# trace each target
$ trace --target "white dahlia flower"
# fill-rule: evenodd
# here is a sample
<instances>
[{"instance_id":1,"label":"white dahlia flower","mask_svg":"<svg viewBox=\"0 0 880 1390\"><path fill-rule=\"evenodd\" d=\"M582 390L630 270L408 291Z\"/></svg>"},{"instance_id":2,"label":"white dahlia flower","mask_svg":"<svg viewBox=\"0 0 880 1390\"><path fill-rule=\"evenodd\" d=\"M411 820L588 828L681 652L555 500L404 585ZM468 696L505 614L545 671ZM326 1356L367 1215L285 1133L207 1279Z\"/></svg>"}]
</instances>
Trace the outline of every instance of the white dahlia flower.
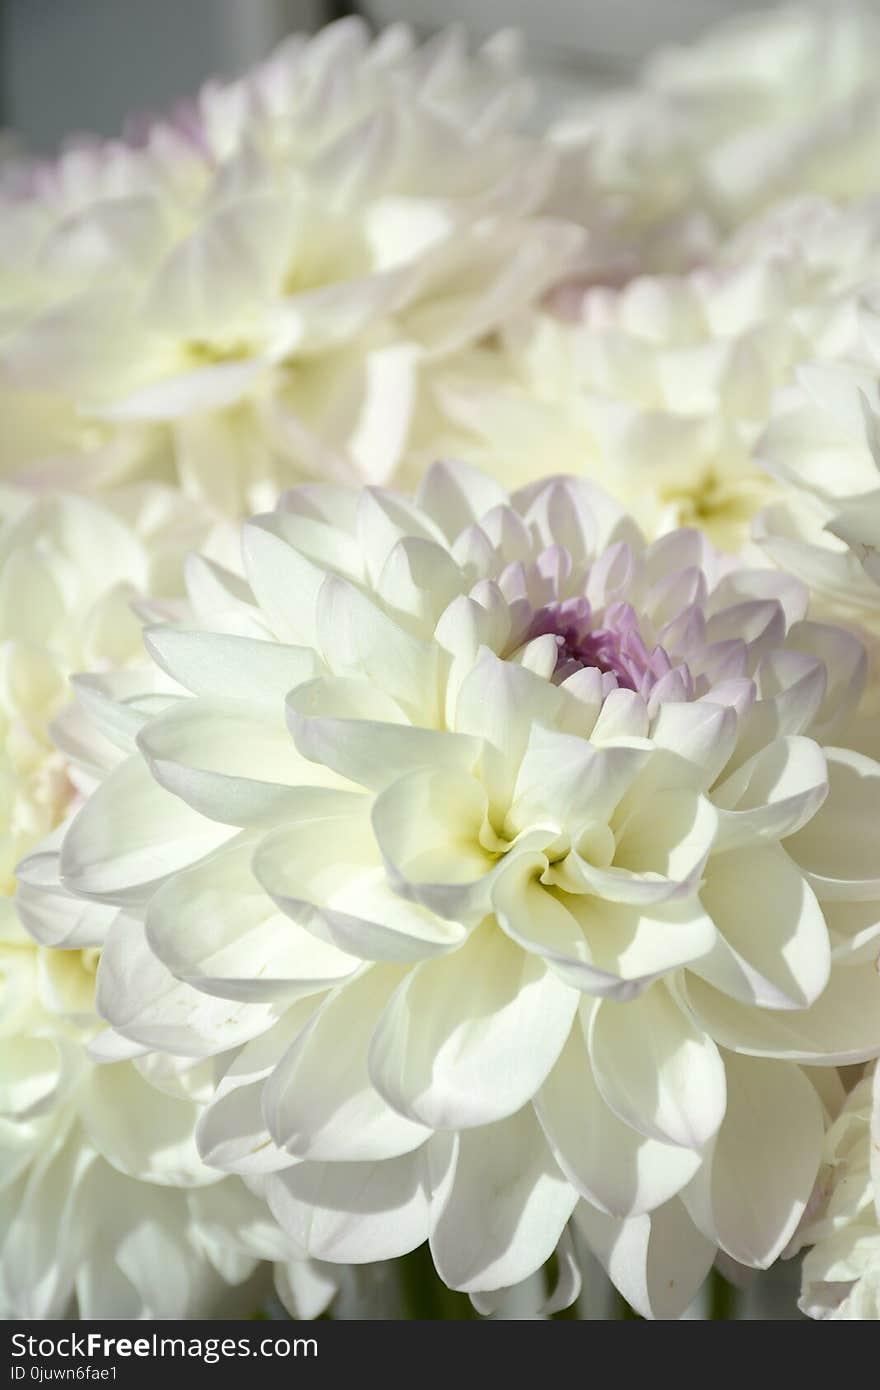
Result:
<instances>
[{"instance_id":1,"label":"white dahlia flower","mask_svg":"<svg viewBox=\"0 0 880 1390\"><path fill-rule=\"evenodd\" d=\"M542 216L554 175L554 151L518 130L529 95L510 36L501 33L470 56L457 29L420 48L405 25L392 27L372 42L362 21L348 18L307 39L297 35L241 80L205 86L190 111L146 127L137 141L76 144L51 165L27 164L7 179L0 209L0 400L10 422L3 447L4 470L27 478L62 472L70 485L98 486L137 474L172 479L236 517L274 504L279 487L310 473L381 482L404 446L423 365L485 335L502 317L569 273L585 241L581 228Z\"/></svg>"},{"instance_id":2,"label":"white dahlia flower","mask_svg":"<svg viewBox=\"0 0 880 1390\"><path fill-rule=\"evenodd\" d=\"M577 103L556 122L552 135L567 157L562 203L590 209L599 216L610 264L624 270L633 263L661 271L681 269L700 260L717 241L754 214L789 196L808 193L844 202L880 192L876 155L880 131L880 85L873 56L880 41L880 16L871 0L821 0L817 3L789 4L731 18L687 46L663 49L650 58L635 85Z\"/></svg>"},{"instance_id":3,"label":"white dahlia flower","mask_svg":"<svg viewBox=\"0 0 880 1390\"><path fill-rule=\"evenodd\" d=\"M859 301L880 274L880 202L869 202L843 212L821 200L805 199L784 205L740 231L702 268L683 275L637 276L622 288L563 286L546 309L513 315L493 341L463 355L433 373L431 409L424 408L412 458L420 467L441 441L509 482L525 483L547 473L547 455L568 472L583 473L621 499L651 536L685 525L699 526L720 548L737 551L747 543L752 519L778 492L773 479L753 460L754 443L774 412L775 391L790 381L797 364L819 357L832 361L864 354Z\"/></svg>"},{"instance_id":4,"label":"white dahlia flower","mask_svg":"<svg viewBox=\"0 0 880 1390\"><path fill-rule=\"evenodd\" d=\"M436 465L413 500L392 492L307 485L243 529L246 585L203 562L190 567L190 619L146 631L157 672L142 694L110 675L82 683L83 704L103 736L128 752L55 841L21 868L42 940L102 947L97 986L106 1053L132 1045L194 1059L217 1056L219 1083L198 1130L207 1163L249 1177L302 1254L338 1263L392 1258L428 1240L443 1280L480 1298L527 1278L552 1254L572 1215L629 1300L649 1316L677 1316L721 1249L743 1265L767 1266L790 1240L813 1186L824 1136L821 1070L880 1052L877 839L880 766L836 742L864 681L863 649L847 632L809 621L803 586L777 573L733 567L695 531L680 530L650 545L612 500L584 482L554 479L509 497L494 480L456 465Z\"/></svg>"},{"instance_id":5,"label":"white dahlia flower","mask_svg":"<svg viewBox=\"0 0 880 1390\"><path fill-rule=\"evenodd\" d=\"M799 1307L813 1318L880 1320L880 1071L875 1070L856 1085L827 1135L816 1194L797 1237L797 1247L812 1246L803 1262L803 1292Z\"/></svg>"},{"instance_id":6,"label":"white dahlia flower","mask_svg":"<svg viewBox=\"0 0 880 1390\"><path fill-rule=\"evenodd\" d=\"M138 488L114 498L112 509L76 497L28 498L8 489L0 500L6 521L0 532L0 872L0 1310L5 1317L192 1317L242 1313L240 1299L266 1297L260 1283L229 1292L266 1268L265 1259L278 1261L278 1286L288 1306L311 1316L332 1296L334 1281L322 1270L291 1261L290 1244L239 1180L222 1179L197 1154L194 1135L200 1100L210 1092L210 1077L157 1056L141 1060L136 1047L111 1065L97 1067L86 1048L103 1026L95 1011L96 950L88 944L62 953L37 945L22 928L13 898L15 861L63 822L115 759L112 744L77 738L77 766L52 745L52 721L70 719L67 676L83 666L121 671L143 658L140 624L130 608L137 595L166 596L180 590L180 557L188 544L215 543L222 532L178 496L157 488Z\"/></svg>"}]
</instances>

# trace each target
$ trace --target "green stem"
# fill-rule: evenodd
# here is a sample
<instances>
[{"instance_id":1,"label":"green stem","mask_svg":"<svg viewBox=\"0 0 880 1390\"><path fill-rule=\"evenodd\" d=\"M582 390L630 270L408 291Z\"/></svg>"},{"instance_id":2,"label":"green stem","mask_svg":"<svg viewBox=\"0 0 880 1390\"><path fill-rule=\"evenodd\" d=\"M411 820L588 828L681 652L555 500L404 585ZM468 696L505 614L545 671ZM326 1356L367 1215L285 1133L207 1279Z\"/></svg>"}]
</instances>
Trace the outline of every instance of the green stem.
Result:
<instances>
[{"instance_id":1,"label":"green stem","mask_svg":"<svg viewBox=\"0 0 880 1390\"><path fill-rule=\"evenodd\" d=\"M738 1300L738 1290L715 1269L709 1275L709 1320L735 1320Z\"/></svg>"}]
</instances>

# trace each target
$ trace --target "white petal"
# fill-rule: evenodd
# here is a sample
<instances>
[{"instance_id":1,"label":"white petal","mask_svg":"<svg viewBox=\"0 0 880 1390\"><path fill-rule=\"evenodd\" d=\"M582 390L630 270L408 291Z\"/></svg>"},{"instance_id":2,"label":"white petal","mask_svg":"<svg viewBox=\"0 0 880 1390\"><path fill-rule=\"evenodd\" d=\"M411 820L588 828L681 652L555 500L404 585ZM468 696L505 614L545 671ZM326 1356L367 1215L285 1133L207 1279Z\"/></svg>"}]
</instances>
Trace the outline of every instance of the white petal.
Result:
<instances>
[{"instance_id":1,"label":"white petal","mask_svg":"<svg viewBox=\"0 0 880 1390\"><path fill-rule=\"evenodd\" d=\"M630 795L615 815L613 825L616 841L613 863L604 868L574 849L565 866L581 892L590 892L616 903L644 905L682 901L694 897L717 830L717 813L707 798L673 787L654 791L647 797Z\"/></svg>"},{"instance_id":2,"label":"white petal","mask_svg":"<svg viewBox=\"0 0 880 1390\"><path fill-rule=\"evenodd\" d=\"M775 598L763 600L746 601L732 605L713 615L706 624L705 639L706 643L714 643L730 639L742 640L748 645L751 663L755 663L765 653L782 645L786 630L785 614L782 604Z\"/></svg>"},{"instance_id":3,"label":"white petal","mask_svg":"<svg viewBox=\"0 0 880 1390\"><path fill-rule=\"evenodd\" d=\"M678 1199L674 1199L654 1213L619 1221L582 1202L575 1208L575 1223L627 1302L644 1317L661 1320L679 1319L690 1304L711 1267L715 1254L715 1245L701 1235Z\"/></svg>"},{"instance_id":4,"label":"white petal","mask_svg":"<svg viewBox=\"0 0 880 1390\"><path fill-rule=\"evenodd\" d=\"M83 1145L74 1125L54 1136L47 1152L43 1153L34 1165L20 1199L18 1219L11 1221L5 1234L2 1256L3 1284L10 1290L14 1309L19 1316L44 1319L62 1316L67 1309L74 1271L84 1243L70 1229L71 1215L77 1210L72 1197L82 1191L81 1185L91 1165L108 1172L91 1150Z\"/></svg>"},{"instance_id":5,"label":"white petal","mask_svg":"<svg viewBox=\"0 0 880 1390\"><path fill-rule=\"evenodd\" d=\"M367 1054L380 1015L402 975L398 968L375 966L329 998L277 1065L264 1090L264 1112L274 1141L296 1159L363 1162L393 1158L416 1149L429 1137L430 1131L395 1112L372 1086L367 1067Z\"/></svg>"},{"instance_id":6,"label":"white petal","mask_svg":"<svg viewBox=\"0 0 880 1390\"><path fill-rule=\"evenodd\" d=\"M377 592L390 611L411 618L415 629L433 630L448 607L461 593L465 581L448 552L434 542L407 536L392 549L377 579Z\"/></svg>"},{"instance_id":7,"label":"white petal","mask_svg":"<svg viewBox=\"0 0 880 1390\"><path fill-rule=\"evenodd\" d=\"M429 1194L424 1154L420 1151L377 1163L302 1163L267 1177L265 1194L276 1219L302 1254L335 1263L365 1263L398 1257L423 1243L429 1231Z\"/></svg>"},{"instance_id":8,"label":"white petal","mask_svg":"<svg viewBox=\"0 0 880 1390\"><path fill-rule=\"evenodd\" d=\"M364 678L376 685L428 726L434 725L437 711L437 647L409 634L352 584L337 576L328 576L321 587L317 602L317 644L331 670L340 675Z\"/></svg>"},{"instance_id":9,"label":"white petal","mask_svg":"<svg viewBox=\"0 0 880 1390\"><path fill-rule=\"evenodd\" d=\"M742 720L737 758L742 759L780 736L803 733L814 730L827 691L828 673L824 663L813 654L785 647L768 652L759 664L755 676L755 685L759 698Z\"/></svg>"},{"instance_id":10,"label":"white petal","mask_svg":"<svg viewBox=\"0 0 880 1390\"><path fill-rule=\"evenodd\" d=\"M285 257L284 245L290 236L291 204L287 199L273 195L249 196L222 205L198 222L195 231L176 245L160 269L142 311L147 323L161 332L185 339L203 340L236 333L260 309L262 297L278 289Z\"/></svg>"},{"instance_id":11,"label":"white petal","mask_svg":"<svg viewBox=\"0 0 880 1390\"><path fill-rule=\"evenodd\" d=\"M68 949L102 945L109 927L116 913L115 908L77 898L63 891L20 883L15 899L17 914L31 936L43 945ZM38 860L49 860L57 874L58 854L33 856L18 866L19 875L32 872Z\"/></svg>"},{"instance_id":12,"label":"white petal","mask_svg":"<svg viewBox=\"0 0 880 1390\"><path fill-rule=\"evenodd\" d=\"M184 577L188 601L194 615L210 630L228 631L262 640L267 637L267 626L248 586L237 574L202 555L191 553L184 558Z\"/></svg>"},{"instance_id":13,"label":"white petal","mask_svg":"<svg viewBox=\"0 0 880 1390\"><path fill-rule=\"evenodd\" d=\"M707 1161L683 1196L696 1223L733 1258L748 1267L767 1268L787 1245L811 1194L820 1159L824 1125L822 1107L816 1092L801 1070L791 1063L750 1059L725 1053L728 1096L727 1111L715 1144L711 1162Z\"/></svg>"},{"instance_id":14,"label":"white petal","mask_svg":"<svg viewBox=\"0 0 880 1390\"><path fill-rule=\"evenodd\" d=\"M13 1046L5 1044L0 1055L0 1111L6 1117L22 1123L54 1108L69 1095L81 1069L81 1059L76 1048L62 1038L26 1037L16 1038Z\"/></svg>"},{"instance_id":15,"label":"white petal","mask_svg":"<svg viewBox=\"0 0 880 1390\"><path fill-rule=\"evenodd\" d=\"M517 664L500 659L485 647L480 653L476 664L463 681L458 694L455 717L455 731L484 739L489 746L485 755L487 784L491 786L492 801L503 815L507 808L516 768L527 746L530 731L535 721L551 725L564 699L558 688Z\"/></svg>"},{"instance_id":16,"label":"white petal","mask_svg":"<svg viewBox=\"0 0 880 1390\"><path fill-rule=\"evenodd\" d=\"M4 357L9 379L18 387L77 392L80 399L99 400L135 385L131 378L168 358L165 346L149 340L132 309L131 291L118 284L89 289L51 304L49 308L29 318L25 326L15 333L5 348Z\"/></svg>"},{"instance_id":17,"label":"white petal","mask_svg":"<svg viewBox=\"0 0 880 1390\"><path fill-rule=\"evenodd\" d=\"M91 1039L86 1049L88 1057L99 1065L126 1060L138 1059L147 1055L149 1050L145 1045L132 1042L108 1027Z\"/></svg>"},{"instance_id":18,"label":"white petal","mask_svg":"<svg viewBox=\"0 0 880 1390\"><path fill-rule=\"evenodd\" d=\"M175 1098L160 1092L141 1078L135 1068L125 1061L94 1068L80 1096L80 1113L92 1143L116 1169L147 1182L173 1187L215 1182L215 1175L199 1158L194 1139L196 1108L192 1102Z\"/></svg>"},{"instance_id":19,"label":"white petal","mask_svg":"<svg viewBox=\"0 0 880 1390\"><path fill-rule=\"evenodd\" d=\"M275 1145L268 1130L263 1112L263 1093L265 1081L290 1043L305 1028L318 1002L312 996L289 1007L275 1024L239 1049L221 1077L214 1097L202 1112L195 1132L200 1154L212 1168L245 1175L256 1175L289 1167L291 1159Z\"/></svg>"},{"instance_id":20,"label":"white petal","mask_svg":"<svg viewBox=\"0 0 880 1390\"><path fill-rule=\"evenodd\" d=\"M258 1259L286 1258L290 1253L289 1243L272 1218L263 1200L239 1181L228 1179L188 1194L188 1205L200 1244L204 1244L212 1261L229 1282L238 1282L241 1276L237 1263L250 1257Z\"/></svg>"},{"instance_id":21,"label":"white petal","mask_svg":"<svg viewBox=\"0 0 880 1390\"><path fill-rule=\"evenodd\" d=\"M880 866L877 859L876 827L880 819L880 766L872 759L846 749L826 748L829 780L829 793L823 805L806 826L786 841L786 849L800 866L821 899L865 899L880 896Z\"/></svg>"},{"instance_id":22,"label":"white petal","mask_svg":"<svg viewBox=\"0 0 880 1390\"><path fill-rule=\"evenodd\" d=\"M666 1144L645 1136L622 1122L604 1103L595 1082L585 1045L573 1030L558 1061L536 1098L536 1110L553 1154L566 1177L585 1198L613 1216L626 1217L652 1210L673 1196L691 1179L700 1163L700 1156L691 1149Z\"/></svg>"},{"instance_id":23,"label":"white petal","mask_svg":"<svg viewBox=\"0 0 880 1390\"><path fill-rule=\"evenodd\" d=\"M368 482L384 482L395 471L408 437L414 409L418 401L419 375L419 353L416 346L408 342L393 342L355 356L354 360L362 385L355 397L360 407L348 430L347 452L353 463L357 476Z\"/></svg>"},{"instance_id":24,"label":"white petal","mask_svg":"<svg viewBox=\"0 0 880 1390\"><path fill-rule=\"evenodd\" d=\"M713 703L711 698L693 703L671 703L660 705L651 736L654 745L666 749L687 767L687 772L677 766L676 780L693 787L695 791L705 791L716 779L733 751L737 735L737 717L732 706ZM662 759L660 776L669 777L669 760Z\"/></svg>"},{"instance_id":25,"label":"white petal","mask_svg":"<svg viewBox=\"0 0 880 1390\"><path fill-rule=\"evenodd\" d=\"M86 724L72 722L70 709L63 712L62 723L53 725L55 739L80 764L91 765L99 776L119 763L118 755L110 761L106 747L101 747L101 739L127 755L137 751L136 737L149 719L170 708L182 697L183 691L160 670L138 668L137 670L108 672L100 675L81 675L70 678L77 700L77 709L85 716Z\"/></svg>"},{"instance_id":26,"label":"white petal","mask_svg":"<svg viewBox=\"0 0 880 1390\"><path fill-rule=\"evenodd\" d=\"M370 1048L369 1067L374 1084L397 1110L436 1129L454 1129L486 1124L514 1113L535 1094L555 1062L571 1026L578 997L539 961L510 944L492 923L478 929L460 949L439 960L424 963L409 973L381 1016Z\"/></svg>"},{"instance_id":27,"label":"white petal","mask_svg":"<svg viewBox=\"0 0 880 1390\"><path fill-rule=\"evenodd\" d=\"M622 998L638 992L642 986L678 967L702 959L711 950L717 936L714 925L697 898L649 906L636 906L602 901L588 894L572 895L567 896L566 905L578 921L591 950L595 965L625 982L628 988Z\"/></svg>"},{"instance_id":28,"label":"white petal","mask_svg":"<svg viewBox=\"0 0 880 1390\"><path fill-rule=\"evenodd\" d=\"M126 1281L136 1292L141 1316L167 1319L178 1313L191 1317L218 1297L222 1285L215 1271L185 1238L187 1214L182 1194L153 1190L149 1185L135 1184L98 1163L89 1172L78 1195L75 1213L90 1238L97 1228L115 1256L112 1279L124 1288ZM93 1287L93 1295L101 1308L106 1296ZM112 1277L109 1268L101 1271L105 1280ZM137 1219L132 1222L132 1211L137 1210Z\"/></svg>"},{"instance_id":29,"label":"white petal","mask_svg":"<svg viewBox=\"0 0 880 1390\"><path fill-rule=\"evenodd\" d=\"M711 948L716 936L714 926L696 902L674 903L651 909L604 901L590 893L565 893L564 901L541 882L554 883L545 854L512 853L495 877L490 896L500 927L525 950L540 955L569 985L592 995L628 999L671 968L702 956Z\"/></svg>"},{"instance_id":30,"label":"white petal","mask_svg":"<svg viewBox=\"0 0 880 1390\"><path fill-rule=\"evenodd\" d=\"M454 769L444 767L410 773L393 783L375 799L372 816L373 829L395 892L413 898L441 916L476 922L489 910L489 875L495 860L481 844L481 833L487 817L486 791L476 779Z\"/></svg>"},{"instance_id":31,"label":"white petal","mask_svg":"<svg viewBox=\"0 0 880 1390\"><path fill-rule=\"evenodd\" d=\"M513 803L504 823L508 832L514 834L542 817L549 817L562 826L573 826L579 823L607 821L649 755L650 748L616 747L596 748L584 739L534 725L516 780Z\"/></svg>"},{"instance_id":32,"label":"white petal","mask_svg":"<svg viewBox=\"0 0 880 1390\"><path fill-rule=\"evenodd\" d=\"M435 521L447 538L451 542L470 524L497 506L505 505L508 497L502 486L493 478L463 463L445 461L432 464L422 480L416 495L418 506Z\"/></svg>"},{"instance_id":33,"label":"white petal","mask_svg":"<svg viewBox=\"0 0 880 1390\"><path fill-rule=\"evenodd\" d=\"M649 719L647 706L643 698L635 692L624 688L619 688L611 691L605 699L591 734L591 741L597 744L613 743L646 737L649 729Z\"/></svg>"},{"instance_id":34,"label":"white petal","mask_svg":"<svg viewBox=\"0 0 880 1390\"><path fill-rule=\"evenodd\" d=\"M440 1276L451 1287L474 1293L517 1284L542 1266L554 1250L578 1197L556 1167L530 1106L504 1121L458 1135L454 1167L443 1182L436 1183L430 1247Z\"/></svg>"},{"instance_id":35,"label":"white petal","mask_svg":"<svg viewBox=\"0 0 880 1390\"><path fill-rule=\"evenodd\" d=\"M363 551L368 575L373 585L377 585L392 556L399 547L409 541L416 541L424 546L426 563L437 568L440 573L447 574L451 559L443 543L443 533L424 512L404 495L374 487L366 487L358 496L356 526L358 542ZM463 585L458 583L455 591L460 592Z\"/></svg>"},{"instance_id":36,"label":"white petal","mask_svg":"<svg viewBox=\"0 0 880 1390\"><path fill-rule=\"evenodd\" d=\"M275 530L291 547L314 563L321 570L342 575L360 584L365 576L362 549L357 536L357 524L360 492L325 480L300 484L282 495L276 511L264 514L258 522Z\"/></svg>"},{"instance_id":37,"label":"white petal","mask_svg":"<svg viewBox=\"0 0 880 1390\"><path fill-rule=\"evenodd\" d=\"M127 1038L155 1049L183 1056L201 1057L220 1053L238 1045L272 1025L275 1015L269 1006L262 1004L235 1004L203 994L175 979L147 946L142 922L121 913L109 934L100 959L97 978L96 1005L101 1016Z\"/></svg>"},{"instance_id":38,"label":"white petal","mask_svg":"<svg viewBox=\"0 0 880 1390\"><path fill-rule=\"evenodd\" d=\"M276 1263L274 1276L276 1293L280 1301L292 1318L298 1320L315 1320L328 1309L338 1291L338 1284L331 1271L316 1261L304 1261L292 1260L285 1263Z\"/></svg>"},{"instance_id":39,"label":"white petal","mask_svg":"<svg viewBox=\"0 0 880 1390\"><path fill-rule=\"evenodd\" d=\"M283 723L283 710L232 700L199 697L181 703L146 726L137 739L157 781L209 819L240 826L271 825L294 811L302 799L302 786L335 789L344 785L334 774L303 759Z\"/></svg>"},{"instance_id":40,"label":"white petal","mask_svg":"<svg viewBox=\"0 0 880 1390\"><path fill-rule=\"evenodd\" d=\"M808 1009L794 1010L759 1009L734 999L691 975L686 984L686 996L700 1023L719 1044L743 1054L830 1065L851 1065L880 1054L877 1020L880 1003L880 977L873 958L862 964L843 964L832 969L826 989Z\"/></svg>"},{"instance_id":41,"label":"white petal","mask_svg":"<svg viewBox=\"0 0 880 1390\"><path fill-rule=\"evenodd\" d=\"M75 892L99 894L105 901L136 901L176 870L198 861L236 832L205 818L155 782L139 754L120 765L94 793L73 821L62 847L61 868L64 883Z\"/></svg>"},{"instance_id":42,"label":"white petal","mask_svg":"<svg viewBox=\"0 0 880 1390\"><path fill-rule=\"evenodd\" d=\"M868 661L864 645L855 634L840 626L809 621L796 624L789 635L787 645L819 658L826 673L827 685L823 702L808 733L824 744L834 743L839 729L856 708L863 692L867 676Z\"/></svg>"},{"instance_id":43,"label":"white petal","mask_svg":"<svg viewBox=\"0 0 880 1390\"><path fill-rule=\"evenodd\" d=\"M670 882L685 886L692 884L699 876L717 834L717 813L704 798L672 789L667 792L658 790L647 805L636 802L623 818L617 817L614 827L617 845L613 864L636 875L661 875Z\"/></svg>"},{"instance_id":44,"label":"white petal","mask_svg":"<svg viewBox=\"0 0 880 1390\"><path fill-rule=\"evenodd\" d=\"M223 698L280 705L289 690L318 675L318 660L315 653L307 649L232 635L187 630L167 627L148 627L144 633L145 646L152 657L169 675L195 694L208 696L222 694Z\"/></svg>"},{"instance_id":45,"label":"white petal","mask_svg":"<svg viewBox=\"0 0 880 1390\"><path fill-rule=\"evenodd\" d=\"M191 370L181 369L168 371L168 364L162 362L166 375L139 388L127 390L111 401L96 405L91 412L96 418L111 421L157 421L174 420L198 411L220 410L235 403L244 395L257 377L266 372L270 364L265 356L253 356L246 360L222 362Z\"/></svg>"},{"instance_id":46,"label":"white petal","mask_svg":"<svg viewBox=\"0 0 880 1390\"><path fill-rule=\"evenodd\" d=\"M714 1043L691 1022L663 983L658 983L636 998L621 1004L605 998L596 1005L589 1023L589 1050L597 1086L606 1102L623 1121L653 1138L697 1149L716 1133L725 1113L724 1067Z\"/></svg>"},{"instance_id":47,"label":"white petal","mask_svg":"<svg viewBox=\"0 0 880 1390\"><path fill-rule=\"evenodd\" d=\"M731 606L738 600L748 599L777 601L781 603L785 612L787 626L790 627L805 617L809 595L807 586L791 576L765 568L761 569L737 569L725 576L712 592L710 606L712 613L719 612Z\"/></svg>"},{"instance_id":48,"label":"white petal","mask_svg":"<svg viewBox=\"0 0 880 1390\"><path fill-rule=\"evenodd\" d=\"M284 518L277 513L267 517L256 518L245 525L242 532L242 553L246 575L260 608L270 621L279 640L313 648L317 645L316 622L317 597L325 577L324 569L316 565L289 542L283 534Z\"/></svg>"},{"instance_id":49,"label":"white petal","mask_svg":"<svg viewBox=\"0 0 880 1390\"><path fill-rule=\"evenodd\" d=\"M464 927L440 919L420 905L398 897L387 882L364 807L356 805L336 815L329 812L295 819L262 840L254 856L252 872L285 914L315 936L366 960L415 961L451 950L465 937Z\"/></svg>"},{"instance_id":50,"label":"white petal","mask_svg":"<svg viewBox=\"0 0 880 1390\"><path fill-rule=\"evenodd\" d=\"M464 736L412 726L398 705L368 681L340 677L320 678L300 686L287 699L287 720L296 745L304 757L330 768L361 786L379 791L408 771L440 762L469 769L476 763L480 750L479 741Z\"/></svg>"},{"instance_id":51,"label":"white petal","mask_svg":"<svg viewBox=\"0 0 880 1390\"><path fill-rule=\"evenodd\" d=\"M701 902L717 927L718 937L713 951L692 965L693 971L736 999L763 1007L802 1009L818 998L827 983L830 966L830 941L821 908L804 877L779 845L768 844L760 848L749 848L711 856L701 891Z\"/></svg>"},{"instance_id":52,"label":"white petal","mask_svg":"<svg viewBox=\"0 0 880 1390\"><path fill-rule=\"evenodd\" d=\"M209 995L248 1002L292 1000L327 988L359 969L361 962L298 927L277 911L250 871L253 843L247 840L225 847L194 868L177 874L150 900L146 920L147 939L155 954L178 979Z\"/></svg>"},{"instance_id":53,"label":"white petal","mask_svg":"<svg viewBox=\"0 0 880 1390\"><path fill-rule=\"evenodd\" d=\"M298 347L305 353L322 352L356 338L367 330L371 322L393 312L412 292L418 270L404 266L366 275L360 278L340 279L332 283L302 290L281 300L273 307L272 322L277 334L278 347L288 351ZM404 374L403 382L408 385L408 377Z\"/></svg>"},{"instance_id":54,"label":"white petal","mask_svg":"<svg viewBox=\"0 0 880 1390\"><path fill-rule=\"evenodd\" d=\"M828 784L825 758L818 744L803 737L789 737L775 741L762 749L713 790L712 802L721 812L716 851L739 847L757 838L778 839L793 834L812 818L827 794Z\"/></svg>"}]
</instances>

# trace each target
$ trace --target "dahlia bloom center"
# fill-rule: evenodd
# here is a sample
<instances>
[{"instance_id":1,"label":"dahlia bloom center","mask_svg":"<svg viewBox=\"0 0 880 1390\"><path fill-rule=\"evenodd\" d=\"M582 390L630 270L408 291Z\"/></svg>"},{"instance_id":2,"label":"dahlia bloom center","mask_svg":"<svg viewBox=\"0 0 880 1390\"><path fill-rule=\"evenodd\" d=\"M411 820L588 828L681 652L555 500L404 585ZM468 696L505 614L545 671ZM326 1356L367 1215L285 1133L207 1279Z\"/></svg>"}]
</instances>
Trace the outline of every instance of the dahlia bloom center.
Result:
<instances>
[{"instance_id":1,"label":"dahlia bloom center","mask_svg":"<svg viewBox=\"0 0 880 1390\"><path fill-rule=\"evenodd\" d=\"M647 696L657 681L674 667L662 645L647 645L641 632L638 615L630 603L623 601L611 603L599 619L585 595L546 604L536 611L527 632L526 642L549 634L555 637L558 649L557 661L552 679L558 685L580 669L593 668L614 677L618 686ZM688 699L693 698L693 680L686 666L681 668Z\"/></svg>"}]
</instances>

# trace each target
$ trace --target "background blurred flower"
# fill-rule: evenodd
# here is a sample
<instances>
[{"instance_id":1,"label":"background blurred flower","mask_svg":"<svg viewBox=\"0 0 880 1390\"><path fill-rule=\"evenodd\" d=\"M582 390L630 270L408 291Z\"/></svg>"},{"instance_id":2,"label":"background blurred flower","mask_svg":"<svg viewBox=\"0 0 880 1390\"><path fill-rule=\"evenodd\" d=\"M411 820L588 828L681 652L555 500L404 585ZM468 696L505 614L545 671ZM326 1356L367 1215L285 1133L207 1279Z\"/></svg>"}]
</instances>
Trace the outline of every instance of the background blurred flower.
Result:
<instances>
[{"instance_id":1,"label":"background blurred flower","mask_svg":"<svg viewBox=\"0 0 880 1390\"><path fill-rule=\"evenodd\" d=\"M876 151L880 128L880 92L871 55L880 40L880 19L874 5L856 0L820 0L810 4L787 4L731 17L691 44L662 49L648 61L635 85L578 102L556 122L554 137L569 157L561 200L593 211L605 231L605 241L617 263L662 272L686 269L751 216L793 195L814 194L843 202L878 192Z\"/></svg>"},{"instance_id":2,"label":"background blurred flower","mask_svg":"<svg viewBox=\"0 0 880 1390\"><path fill-rule=\"evenodd\" d=\"M698 269L681 275L636 275L622 287L571 283L554 293L543 311L527 310L509 318L494 339L441 365L430 377L432 400L422 408L405 477L414 479L438 451L475 460L507 484L533 481L554 467L588 476L623 501L651 536L688 524L705 530L717 546L736 552L747 546L754 517L778 494L777 484L754 456L755 443L775 412L775 391L791 381L799 364L816 360L864 362L868 351L863 330L864 299L876 289L880 260L880 206L874 200L842 211L821 200L803 199L780 207L744 227Z\"/></svg>"},{"instance_id":3,"label":"background blurred flower","mask_svg":"<svg viewBox=\"0 0 880 1390\"><path fill-rule=\"evenodd\" d=\"M406 26L392 27L372 43L364 23L348 18L308 39L298 35L237 83L208 83L185 119L148 125L137 141L77 144L51 165L27 164L6 176L3 203L0 392L23 423L4 444L5 469L29 481L63 465L68 486L97 487L132 475L174 480L230 516L272 506L280 486L309 473L381 481L400 457L419 390L421 366L482 336L513 309L534 300L573 267L585 241L581 228L544 217L555 156L547 143L518 132L530 89L517 70L516 44L501 34L470 57L457 30L419 49Z\"/></svg>"},{"instance_id":4,"label":"background blurred flower","mask_svg":"<svg viewBox=\"0 0 880 1390\"><path fill-rule=\"evenodd\" d=\"M822 600L850 621L880 634L880 576L877 559L880 537L878 423L880 416L880 389L877 366L870 363L871 337L862 367L811 363L798 372L796 385L779 395L773 416L756 449L759 459L784 487L784 496L759 519L756 535L765 550L785 569L802 577Z\"/></svg>"}]
</instances>

